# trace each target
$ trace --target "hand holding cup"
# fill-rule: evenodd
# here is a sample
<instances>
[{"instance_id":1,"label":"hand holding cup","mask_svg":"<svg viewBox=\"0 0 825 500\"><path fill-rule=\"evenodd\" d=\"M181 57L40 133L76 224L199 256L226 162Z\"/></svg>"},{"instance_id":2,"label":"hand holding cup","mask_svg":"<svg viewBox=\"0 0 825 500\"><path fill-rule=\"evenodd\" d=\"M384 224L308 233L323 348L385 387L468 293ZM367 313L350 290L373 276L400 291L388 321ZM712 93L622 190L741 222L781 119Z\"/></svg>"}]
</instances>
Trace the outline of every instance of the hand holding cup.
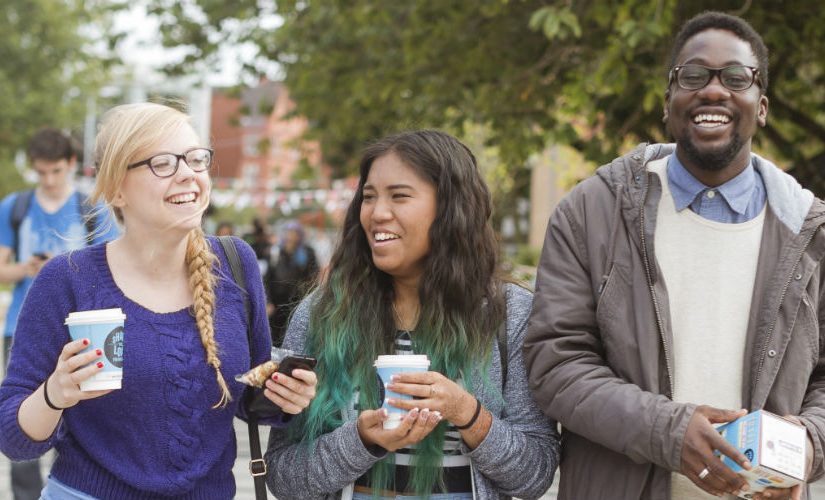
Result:
<instances>
[{"instance_id":1,"label":"hand holding cup","mask_svg":"<svg viewBox=\"0 0 825 500\"><path fill-rule=\"evenodd\" d=\"M443 417L438 411L432 411L426 408L422 410L415 408L405 414L400 420L397 425L390 428L385 427L385 422L389 419L389 414L385 408L374 410L366 410L361 412L357 421L357 428L362 442L368 447L377 445L390 452L417 444L433 431Z\"/></svg>"},{"instance_id":2,"label":"hand holding cup","mask_svg":"<svg viewBox=\"0 0 825 500\"><path fill-rule=\"evenodd\" d=\"M88 380L102 370L103 364L99 359L103 354L101 350L97 349L81 352L89 346L90 340L85 338L72 341L65 345L59 357L55 370L49 377L47 381L47 396L49 401L58 408L64 409L74 406L80 401L99 397L108 394L111 390L82 391L79 387L81 383Z\"/></svg>"},{"instance_id":3,"label":"hand holding cup","mask_svg":"<svg viewBox=\"0 0 825 500\"><path fill-rule=\"evenodd\" d=\"M400 399L390 398L388 403L401 409L410 410L415 407L427 408L433 411L437 411L446 419L454 425L460 426L467 423L472 418L476 405L474 397L456 383L437 372L429 371L425 372L404 372L393 375L391 382L386 388L390 391L411 396L416 399Z\"/></svg>"},{"instance_id":4,"label":"hand holding cup","mask_svg":"<svg viewBox=\"0 0 825 500\"><path fill-rule=\"evenodd\" d=\"M406 407L390 404L391 400L413 399L413 395L393 391L390 386L394 376L401 373L416 372L424 372L429 368L430 362L426 355L379 355L374 364L380 384L382 409L385 411L386 417L383 421L383 429L391 429L399 426L406 412L414 407L424 408L416 404Z\"/></svg>"}]
</instances>

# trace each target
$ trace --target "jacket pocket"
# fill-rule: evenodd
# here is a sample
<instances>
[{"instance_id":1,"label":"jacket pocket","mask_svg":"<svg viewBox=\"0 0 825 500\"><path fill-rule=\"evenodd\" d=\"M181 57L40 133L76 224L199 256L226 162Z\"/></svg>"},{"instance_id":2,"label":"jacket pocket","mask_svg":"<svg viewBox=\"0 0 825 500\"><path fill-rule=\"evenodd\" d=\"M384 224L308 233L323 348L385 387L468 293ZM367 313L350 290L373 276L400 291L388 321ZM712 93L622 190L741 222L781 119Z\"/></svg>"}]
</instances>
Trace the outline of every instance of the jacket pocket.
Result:
<instances>
[{"instance_id":1,"label":"jacket pocket","mask_svg":"<svg viewBox=\"0 0 825 500\"><path fill-rule=\"evenodd\" d=\"M633 302L632 288L629 271L622 263L617 262L612 265L608 274L603 280L600 287L601 290L597 298L596 310L599 326L602 330L610 324L603 324L604 321L614 319L618 316L622 316L628 313L622 311L628 304Z\"/></svg>"},{"instance_id":2,"label":"jacket pocket","mask_svg":"<svg viewBox=\"0 0 825 500\"><path fill-rule=\"evenodd\" d=\"M598 299L596 310L596 316L600 339L605 351L605 359L615 370L622 372L619 368L625 365L628 359L634 359L638 354L638 345L636 336L627 330L634 331L631 324L634 320L632 311L634 303L626 271L621 265L615 264L604 283L602 292Z\"/></svg>"},{"instance_id":3,"label":"jacket pocket","mask_svg":"<svg viewBox=\"0 0 825 500\"><path fill-rule=\"evenodd\" d=\"M614 264L609 273L601 282L598 292L599 295L597 299L596 314L600 324L603 317L608 317L615 314L615 309L616 291L620 284L623 280L621 275L620 266Z\"/></svg>"}]
</instances>

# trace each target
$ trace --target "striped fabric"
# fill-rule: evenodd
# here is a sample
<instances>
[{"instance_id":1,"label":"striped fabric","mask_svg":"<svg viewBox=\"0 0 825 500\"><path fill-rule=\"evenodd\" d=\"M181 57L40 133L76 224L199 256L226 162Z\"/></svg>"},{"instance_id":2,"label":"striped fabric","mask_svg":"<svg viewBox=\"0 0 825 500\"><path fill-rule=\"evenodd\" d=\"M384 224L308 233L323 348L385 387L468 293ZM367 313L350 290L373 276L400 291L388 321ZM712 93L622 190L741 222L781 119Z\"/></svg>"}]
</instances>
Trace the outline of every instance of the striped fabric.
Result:
<instances>
[{"instance_id":1,"label":"striped fabric","mask_svg":"<svg viewBox=\"0 0 825 500\"><path fill-rule=\"evenodd\" d=\"M452 424L448 423L443 447L444 453L442 464L444 469L445 488L436 485L432 493L445 493L472 492L471 478L470 459L462 454L460 449L461 439L459 431ZM404 493L411 468L410 464L415 453L415 446L397 450L395 454L396 472L395 489L400 493ZM410 330L399 330L396 335L395 350L395 355L409 355L414 354ZM370 486L366 475L358 479L355 484L362 486ZM358 394L356 390L353 410L357 411Z\"/></svg>"}]
</instances>

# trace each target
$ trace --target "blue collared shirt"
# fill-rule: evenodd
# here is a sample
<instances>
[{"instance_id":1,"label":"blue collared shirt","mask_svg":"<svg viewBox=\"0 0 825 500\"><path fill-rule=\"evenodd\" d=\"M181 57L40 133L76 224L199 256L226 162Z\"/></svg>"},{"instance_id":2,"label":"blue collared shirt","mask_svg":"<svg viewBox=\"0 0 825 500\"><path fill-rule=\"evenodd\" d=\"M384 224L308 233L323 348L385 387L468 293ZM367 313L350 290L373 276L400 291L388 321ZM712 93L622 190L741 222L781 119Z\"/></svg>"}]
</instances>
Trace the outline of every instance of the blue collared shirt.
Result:
<instances>
[{"instance_id":1,"label":"blue collared shirt","mask_svg":"<svg viewBox=\"0 0 825 500\"><path fill-rule=\"evenodd\" d=\"M688 207L695 213L708 220L725 223L744 223L754 218L763 210L767 198L763 179L752 163L738 175L720 186L712 188L706 186L694 177L681 163L675 153L669 157L667 171L668 183L678 212Z\"/></svg>"}]
</instances>

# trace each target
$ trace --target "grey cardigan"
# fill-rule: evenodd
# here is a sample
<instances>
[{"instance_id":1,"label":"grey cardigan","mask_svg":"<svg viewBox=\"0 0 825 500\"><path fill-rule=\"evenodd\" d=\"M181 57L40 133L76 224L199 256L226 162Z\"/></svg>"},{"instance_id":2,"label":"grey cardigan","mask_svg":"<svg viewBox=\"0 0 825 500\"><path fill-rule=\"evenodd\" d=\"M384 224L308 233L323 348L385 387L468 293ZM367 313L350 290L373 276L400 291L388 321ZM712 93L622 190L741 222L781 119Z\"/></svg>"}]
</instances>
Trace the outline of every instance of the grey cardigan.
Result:
<instances>
[{"instance_id":1,"label":"grey cardigan","mask_svg":"<svg viewBox=\"0 0 825 500\"><path fill-rule=\"evenodd\" d=\"M489 432L481 444L472 451L462 444L462 452L470 458L476 499L505 499L514 496L525 499L538 498L550 487L559 458L559 436L554 422L541 413L529 393L523 359L522 344L531 307L532 293L514 285L507 285L507 316L508 366L503 405L497 397L474 387L479 400L494 416ZM287 429L272 428L265 458L268 466L267 484L274 495L281 500L294 499L329 499L342 498L342 492L384 456L373 454L367 450L358 435L355 419L316 440L312 450L289 439ZM285 347L302 353L309 319L311 297L307 297L297 308L290 323L284 343ZM495 383L501 384L501 368L498 347L494 341L489 377ZM503 406L508 410L503 417Z\"/></svg>"}]
</instances>

